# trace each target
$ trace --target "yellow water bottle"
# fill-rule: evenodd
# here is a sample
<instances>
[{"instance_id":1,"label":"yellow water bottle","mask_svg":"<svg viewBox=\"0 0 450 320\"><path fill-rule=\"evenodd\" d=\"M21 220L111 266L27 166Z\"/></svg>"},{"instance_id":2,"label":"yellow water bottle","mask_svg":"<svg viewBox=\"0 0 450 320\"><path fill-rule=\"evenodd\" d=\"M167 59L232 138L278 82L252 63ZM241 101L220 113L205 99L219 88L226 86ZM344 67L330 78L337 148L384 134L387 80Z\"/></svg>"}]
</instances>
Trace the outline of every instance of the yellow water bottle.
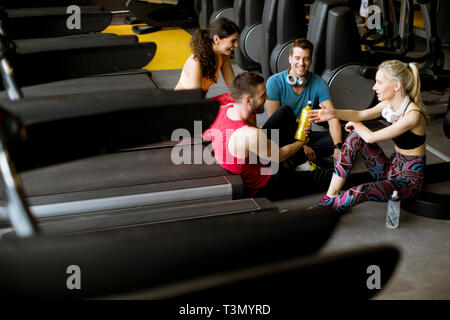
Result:
<instances>
[{"instance_id":1,"label":"yellow water bottle","mask_svg":"<svg viewBox=\"0 0 450 320\"><path fill-rule=\"evenodd\" d=\"M313 101L308 101L308 105L303 108L300 119L298 123L298 127L294 137L296 140L303 141L307 138L304 132L304 129L310 125L310 118L306 116L308 115L306 113L311 110L312 102Z\"/></svg>"}]
</instances>

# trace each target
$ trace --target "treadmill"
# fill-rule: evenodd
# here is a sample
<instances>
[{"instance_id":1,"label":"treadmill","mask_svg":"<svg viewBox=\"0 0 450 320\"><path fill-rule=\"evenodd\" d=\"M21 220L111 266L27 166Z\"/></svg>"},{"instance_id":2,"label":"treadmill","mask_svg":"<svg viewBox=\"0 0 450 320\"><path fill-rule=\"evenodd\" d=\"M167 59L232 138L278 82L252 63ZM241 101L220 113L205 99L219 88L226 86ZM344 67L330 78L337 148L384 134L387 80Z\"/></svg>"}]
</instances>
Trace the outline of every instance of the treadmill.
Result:
<instances>
[{"instance_id":1,"label":"treadmill","mask_svg":"<svg viewBox=\"0 0 450 320\"><path fill-rule=\"evenodd\" d=\"M114 34L97 33L79 34L62 37L11 40L10 34L2 30L5 42L3 48L8 58L16 68L15 73L19 74L18 79L20 86L32 86L43 83L47 83L33 90L39 95L45 94L50 95L65 92L75 93L96 90L109 90L109 83L113 85L113 89L125 84L125 88L154 88L158 86L151 80L151 71L140 69L151 61L156 51L156 46L153 42L139 43L137 36L118 36ZM72 78L80 78L73 87ZM24 90L24 94L28 97L28 90ZM88 79L88 77L96 76L92 79ZM128 59L122 59L125 55Z\"/></svg>"},{"instance_id":2,"label":"treadmill","mask_svg":"<svg viewBox=\"0 0 450 320\"><path fill-rule=\"evenodd\" d=\"M100 32L110 25L113 16L112 12L105 11L101 6L80 6L80 19L82 22L79 29L71 29L67 28L67 21L72 13L66 11L68 6L75 3L71 3L66 6L52 7L16 8L0 9L0 15L4 29L12 39L19 39L34 38L63 36L81 34L96 32ZM37 7L37 4L32 5Z\"/></svg>"},{"instance_id":3,"label":"treadmill","mask_svg":"<svg viewBox=\"0 0 450 320\"><path fill-rule=\"evenodd\" d=\"M54 299L92 298L134 292L145 289L162 289L167 285L183 284L184 282L232 271L301 256L311 256L320 249L335 227L339 217L328 209L314 209L313 214L300 211L283 214L276 212L261 214L243 213L239 214L144 225L128 226L120 228L72 234L41 234L27 238L8 237L1 240L0 253L0 297ZM65 273L69 266L80 266L82 273L82 290L68 290L66 282L70 274Z\"/></svg>"},{"instance_id":4,"label":"treadmill","mask_svg":"<svg viewBox=\"0 0 450 320\"><path fill-rule=\"evenodd\" d=\"M4 7L9 8L19 8L40 7L53 7L58 5L63 6L67 6L73 4L83 6L90 2L90 0L22 0L19 2L15 0L2 0L1 2Z\"/></svg>"},{"instance_id":5,"label":"treadmill","mask_svg":"<svg viewBox=\"0 0 450 320\"><path fill-rule=\"evenodd\" d=\"M148 25L137 25L132 27L132 30L137 34L146 34L152 32L158 31L163 28L167 27L198 28L198 19L197 14L194 8L194 0L128 0L123 2L125 6L135 17L135 19L131 18L129 23L145 23Z\"/></svg>"},{"instance_id":6,"label":"treadmill","mask_svg":"<svg viewBox=\"0 0 450 320\"><path fill-rule=\"evenodd\" d=\"M90 93L110 91L124 91L138 89L151 89L158 88L157 84L153 81L151 72L144 69L136 69L105 74L88 76L79 78L63 80L22 87L21 91L24 97L36 97L83 93ZM0 102L9 100L7 93L3 91L0 94Z\"/></svg>"},{"instance_id":7,"label":"treadmill","mask_svg":"<svg viewBox=\"0 0 450 320\"><path fill-rule=\"evenodd\" d=\"M103 223L100 228L92 229L96 216L85 217L89 229L73 233L73 220L59 221L64 233L56 234L45 223L40 224L42 234L27 238L5 237L1 240L0 253L0 296L11 298L77 299L82 298L120 299L176 299L183 298L222 299L233 294L242 297L254 296L263 297L283 297L297 300L298 297L330 297L369 299L379 292L367 285L367 265L376 265L384 271L379 286L383 289L395 269L399 256L399 250L391 246L381 246L352 250L342 253L317 256L317 252L329 238L338 223L339 216L329 208L317 208L310 211L294 210L285 215L275 210L266 212L244 211L222 214L228 205L233 205L236 210L238 201L220 202L215 206L215 216L206 216L198 211L200 207L195 208L196 215L192 218L151 223L143 220L133 226L128 219L134 213L144 216L146 208L128 209L130 215L122 217L124 224L113 227ZM67 283L73 271L70 267L82 272L82 290L68 290ZM178 208L167 208L167 217L176 215ZM293 298L291 287L302 289ZM108 216L109 220L117 222L117 216ZM193 207L185 206L181 209L188 212ZM147 217L155 213L150 211Z\"/></svg>"},{"instance_id":8,"label":"treadmill","mask_svg":"<svg viewBox=\"0 0 450 320\"><path fill-rule=\"evenodd\" d=\"M170 158L174 145L140 150L127 150L130 138L137 145L146 145L153 142L171 140L169 133L178 128L185 128L192 136L195 132L194 120L202 120L205 127L211 124L217 112L218 104L214 101L203 99L201 90L185 91L176 91L161 89L142 89L126 91L89 93L20 99L2 103L2 107L11 117L13 125L26 139L20 143L8 147L15 169L21 173L19 180L23 181L23 193L34 217L45 219L63 215L67 216L91 212L114 210L140 206L158 206L189 201L220 201L238 198L243 194L242 178L228 173L218 165L198 164L175 165ZM6 228L9 196L4 196L4 210L0 212L0 220ZM188 147L194 149L199 148L203 153L204 146L189 143ZM164 123L164 134L161 133L160 123ZM120 149L128 151L115 152Z\"/></svg>"},{"instance_id":9,"label":"treadmill","mask_svg":"<svg viewBox=\"0 0 450 320\"><path fill-rule=\"evenodd\" d=\"M128 72L132 69L139 69L150 63L156 52L156 46L155 42L138 43L136 36L116 36L106 35L100 36L82 35L68 37L41 39L30 39L11 41L2 36L3 47L2 54L6 56L14 68L14 72L19 86L27 86L56 81L122 71L128 74L143 74L141 70L135 72Z\"/></svg>"},{"instance_id":10,"label":"treadmill","mask_svg":"<svg viewBox=\"0 0 450 320\"><path fill-rule=\"evenodd\" d=\"M176 91L160 89L142 89L76 93L53 96L24 98L12 72L11 67L2 74L9 98L0 101L1 105L7 113L14 116L16 126L21 122L26 139L22 143L9 148L14 160L14 168L22 173L19 180L24 180L23 196L31 206L30 211L36 217L44 219L62 215L76 215L82 213L121 209L139 206L152 206L189 201L215 201L239 198L243 192L241 177L231 175L218 165L175 165L170 158L176 144L164 144L157 147L134 150L126 149L130 138L139 145L171 140L169 133L162 136L160 124L165 123L163 133L171 132L179 128L186 128L192 137L195 132L194 120L201 120L205 128L211 124L217 113L217 102L203 99L201 90L185 91ZM0 219L6 227L9 198L5 195L4 210L0 212ZM129 123L124 123L121 114L125 110L137 110L129 116ZM189 148L204 150L202 143L189 144ZM99 154L97 157L72 162L80 157L91 157ZM9 63L5 57L1 64Z\"/></svg>"}]
</instances>

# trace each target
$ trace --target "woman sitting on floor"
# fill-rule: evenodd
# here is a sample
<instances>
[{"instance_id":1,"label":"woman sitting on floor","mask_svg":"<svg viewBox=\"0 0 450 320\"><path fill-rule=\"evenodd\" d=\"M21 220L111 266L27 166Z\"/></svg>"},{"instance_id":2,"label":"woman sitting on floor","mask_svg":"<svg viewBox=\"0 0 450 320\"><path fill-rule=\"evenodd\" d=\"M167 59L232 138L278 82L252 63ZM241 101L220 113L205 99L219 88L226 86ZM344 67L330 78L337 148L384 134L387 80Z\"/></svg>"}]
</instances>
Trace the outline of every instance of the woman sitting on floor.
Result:
<instances>
[{"instance_id":1,"label":"woman sitting on floor","mask_svg":"<svg viewBox=\"0 0 450 320\"><path fill-rule=\"evenodd\" d=\"M380 102L372 108L361 111L330 109L321 106L321 109L314 110L309 113L313 121L322 122L334 118L348 121L345 127L349 134L337 159L332 179L326 195L322 197L314 207L330 206L340 213L357 204L368 200L386 202L395 189L402 199L408 198L418 193L421 189L424 177L425 159L425 134L429 118L420 97L420 81L418 69L414 63L407 64L397 60L384 61L378 68L374 89ZM375 182L365 183L352 188L341 194L340 191L353 166L358 152L362 155L368 170ZM380 130L372 131L364 125L361 121L377 119L382 115L391 125ZM389 159L375 142L393 139L395 146L395 151Z\"/></svg>"},{"instance_id":2,"label":"woman sitting on floor","mask_svg":"<svg viewBox=\"0 0 450 320\"><path fill-rule=\"evenodd\" d=\"M209 25L208 30L198 29L191 39L190 43L192 54L187 60L184 66L179 80L174 90L191 89L196 89L201 88L205 95L210 87L218 81L220 69L224 80L228 88L234 76L234 72L231 65L230 56L238 45L239 29L235 23L226 18L219 18ZM214 98L224 105L233 101L228 93Z\"/></svg>"}]
</instances>

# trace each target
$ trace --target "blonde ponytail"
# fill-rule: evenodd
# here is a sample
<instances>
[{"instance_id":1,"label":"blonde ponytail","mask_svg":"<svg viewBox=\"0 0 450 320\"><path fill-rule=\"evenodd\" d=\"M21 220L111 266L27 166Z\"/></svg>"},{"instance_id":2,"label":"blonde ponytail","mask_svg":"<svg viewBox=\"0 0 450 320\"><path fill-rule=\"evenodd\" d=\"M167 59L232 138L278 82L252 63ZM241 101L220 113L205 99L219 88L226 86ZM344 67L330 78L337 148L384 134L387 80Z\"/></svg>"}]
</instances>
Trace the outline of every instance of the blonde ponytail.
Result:
<instances>
[{"instance_id":1,"label":"blonde ponytail","mask_svg":"<svg viewBox=\"0 0 450 320\"><path fill-rule=\"evenodd\" d=\"M419 71L416 64L414 63L409 63L408 66L412 76L411 87L409 91L409 95L410 97L413 101L423 112L426 122L427 126L429 123L429 117L427 113L426 108L422 101L421 94L420 96L421 87L420 76Z\"/></svg>"},{"instance_id":2,"label":"blonde ponytail","mask_svg":"<svg viewBox=\"0 0 450 320\"><path fill-rule=\"evenodd\" d=\"M386 76L392 80L396 81L400 81L402 85L402 91L403 95L408 95L411 99L422 111L427 125L429 124L429 117L427 113L426 109L422 101L420 93L421 87L419 71L415 63L404 63L398 60L389 60L383 62L377 69L383 69Z\"/></svg>"}]
</instances>

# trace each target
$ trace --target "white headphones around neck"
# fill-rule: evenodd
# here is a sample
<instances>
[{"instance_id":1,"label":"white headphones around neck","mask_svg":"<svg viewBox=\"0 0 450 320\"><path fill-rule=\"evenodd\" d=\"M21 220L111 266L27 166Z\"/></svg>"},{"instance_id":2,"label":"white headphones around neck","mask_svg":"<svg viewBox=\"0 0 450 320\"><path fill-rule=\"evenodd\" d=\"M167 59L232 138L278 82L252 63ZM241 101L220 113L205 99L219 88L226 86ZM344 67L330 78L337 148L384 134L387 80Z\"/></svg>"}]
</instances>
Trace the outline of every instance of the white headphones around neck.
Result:
<instances>
[{"instance_id":1,"label":"white headphones around neck","mask_svg":"<svg viewBox=\"0 0 450 320\"><path fill-rule=\"evenodd\" d=\"M300 77L298 78L294 75L289 73L289 69L286 76L286 80L289 85L298 85L304 87L307 85L309 78L309 71L306 77Z\"/></svg>"},{"instance_id":2,"label":"white headphones around neck","mask_svg":"<svg viewBox=\"0 0 450 320\"><path fill-rule=\"evenodd\" d=\"M404 111L408 105L410 101L409 97L407 94L406 96L401 107L395 112L392 108L390 102L382 111L382 116L390 123L392 123L396 121Z\"/></svg>"}]
</instances>

